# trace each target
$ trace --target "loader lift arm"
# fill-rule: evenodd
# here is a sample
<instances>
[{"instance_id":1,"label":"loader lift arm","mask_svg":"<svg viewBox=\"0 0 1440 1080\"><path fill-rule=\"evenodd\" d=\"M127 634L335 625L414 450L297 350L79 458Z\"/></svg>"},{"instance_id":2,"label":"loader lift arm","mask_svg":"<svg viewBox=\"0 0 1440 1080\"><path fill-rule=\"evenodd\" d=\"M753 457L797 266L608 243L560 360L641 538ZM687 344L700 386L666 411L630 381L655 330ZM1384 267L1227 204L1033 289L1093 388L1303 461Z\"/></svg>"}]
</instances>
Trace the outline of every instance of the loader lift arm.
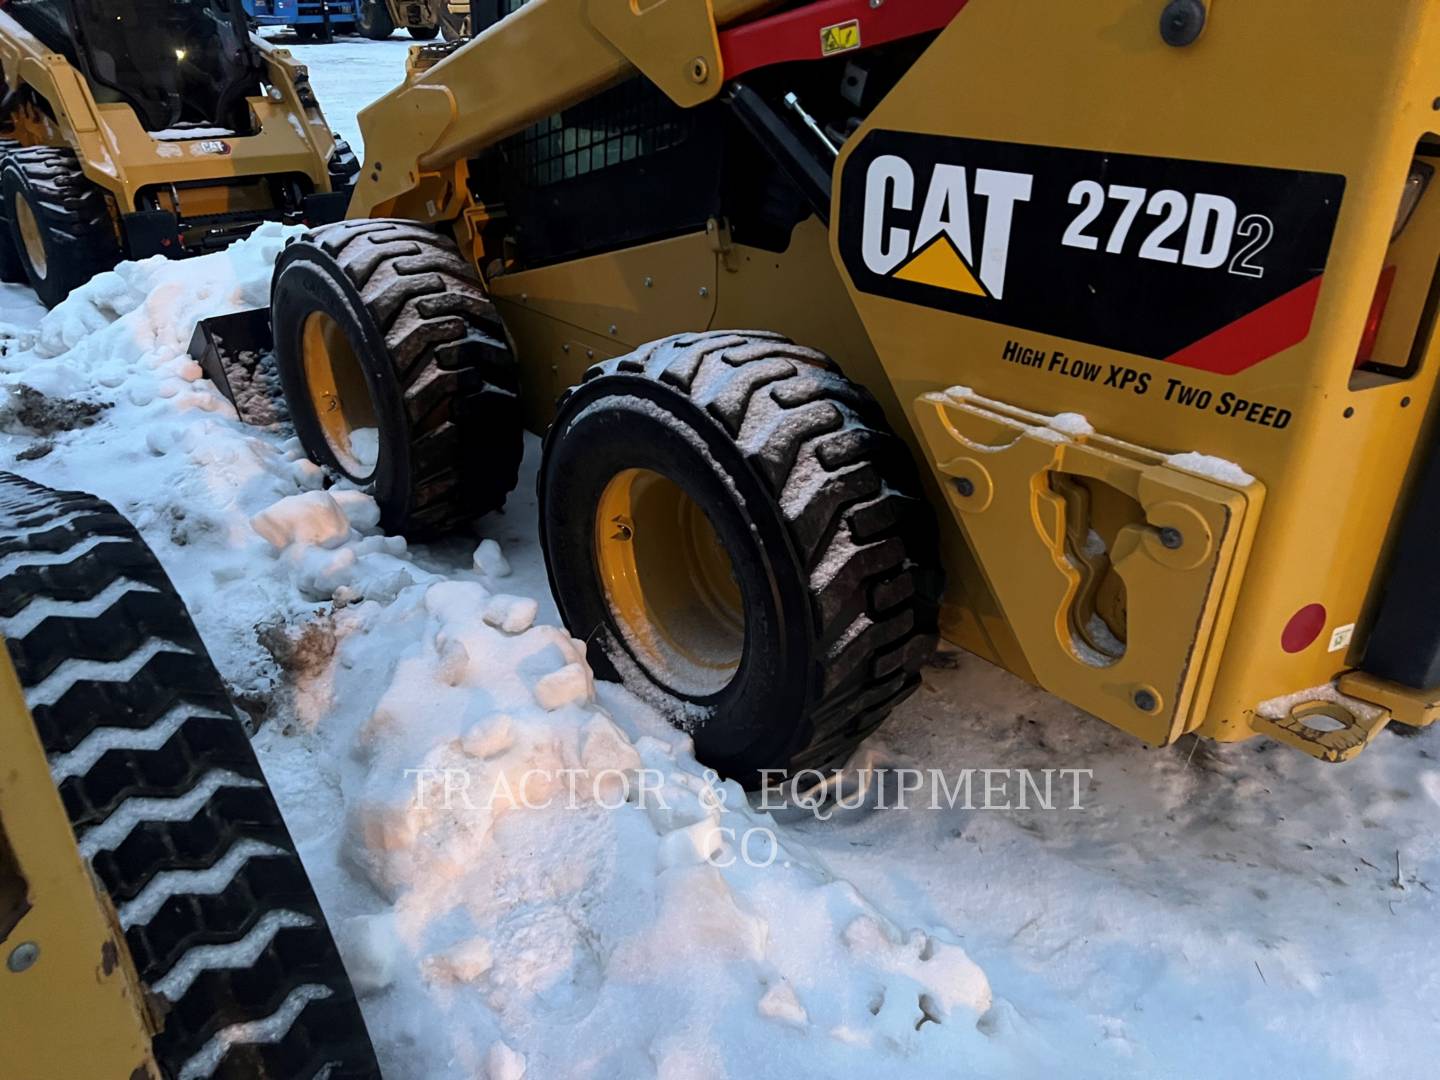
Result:
<instances>
[{"instance_id":1,"label":"loader lift arm","mask_svg":"<svg viewBox=\"0 0 1440 1080\"><path fill-rule=\"evenodd\" d=\"M746 21L775 7L775 0L660 0L639 10L624 0L532 0L435 64L412 74L406 83L363 110L359 118L367 146L385 146L386 160L367 160L351 204L351 218L397 215L435 222L454 217L453 197L464 185L454 181L440 200L421 177L444 173L503 138L638 71L681 107L693 107L717 97L730 78L770 64L824 57L823 29L855 22L857 45L872 46L944 27L968 0L923 0L872 7L868 0L822 0L758 20ZM527 43L543 41L552 62L537 73Z\"/></svg>"}]
</instances>

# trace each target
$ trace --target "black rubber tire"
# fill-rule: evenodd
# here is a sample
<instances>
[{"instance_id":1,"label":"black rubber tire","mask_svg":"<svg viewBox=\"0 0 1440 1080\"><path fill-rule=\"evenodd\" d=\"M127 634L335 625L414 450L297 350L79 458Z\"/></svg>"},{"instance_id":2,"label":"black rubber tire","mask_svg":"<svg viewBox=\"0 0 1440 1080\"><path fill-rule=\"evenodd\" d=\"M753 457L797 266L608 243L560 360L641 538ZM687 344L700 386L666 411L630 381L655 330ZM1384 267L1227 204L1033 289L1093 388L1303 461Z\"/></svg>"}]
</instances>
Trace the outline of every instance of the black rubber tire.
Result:
<instances>
[{"instance_id":1,"label":"black rubber tire","mask_svg":"<svg viewBox=\"0 0 1440 1080\"><path fill-rule=\"evenodd\" d=\"M439 24L427 27L409 26L406 28L409 34L414 40L427 41L435 39L440 31Z\"/></svg>"},{"instance_id":2,"label":"black rubber tire","mask_svg":"<svg viewBox=\"0 0 1440 1080\"><path fill-rule=\"evenodd\" d=\"M441 536L502 505L515 485L524 443L514 360L498 339L501 326L475 275L450 240L409 221L357 219L326 226L287 246L276 263L271 300L275 355L296 433L313 461L368 487L379 504L383 529L419 540ZM363 477L348 473L325 439L306 382L300 341L305 320L313 312L324 311L340 325L358 356L378 418L379 446L375 472Z\"/></svg>"},{"instance_id":3,"label":"black rubber tire","mask_svg":"<svg viewBox=\"0 0 1440 1080\"><path fill-rule=\"evenodd\" d=\"M380 1076L351 986L323 915L240 720L194 626L163 569L133 527L106 502L79 492L57 492L0 472L0 626L81 849L116 906L137 973L167 1008L153 1048L166 1076L177 1077L197 1055L214 1064L202 1074L226 1077L312 1077L333 1063L330 1078ZM293 1021L267 1041L238 1039L226 1049L219 1032L279 1014ZM209 880L185 881L183 875L209 872ZM215 950L235 945L229 958Z\"/></svg>"},{"instance_id":4,"label":"black rubber tire","mask_svg":"<svg viewBox=\"0 0 1440 1080\"><path fill-rule=\"evenodd\" d=\"M353 188L360 170L360 161L347 141L337 135L335 135L333 152L327 164L327 168L333 192L348 191Z\"/></svg>"},{"instance_id":5,"label":"black rubber tire","mask_svg":"<svg viewBox=\"0 0 1440 1080\"><path fill-rule=\"evenodd\" d=\"M51 309L97 274L114 268L122 258L105 191L85 177L74 152L66 148L28 147L7 153L0 168L0 185L7 217L7 228L26 276L41 302ZM26 253L16 216L16 201L25 198L35 216L46 255L46 272L41 275Z\"/></svg>"},{"instance_id":6,"label":"black rubber tire","mask_svg":"<svg viewBox=\"0 0 1440 1080\"><path fill-rule=\"evenodd\" d=\"M358 0L355 26L358 33L371 40L383 40L389 38L396 29L385 0Z\"/></svg>"},{"instance_id":7,"label":"black rubber tire","mask_svg":"<svg viewBox=\"0 0 1440 1080\"><path fill-rule=\"evenodd\" d=\"M934 649L941 584L934 520L905 445L889 432L877 403L821 354L774 334L711 332L670 337L594 366L563 398L546 440L538 481L541 539L553 594L571 635L587 642L591 667L604 678L619 680L691 733L700 760L749 786L765 771L837 766L919 684L921 666ZM729 557L741 595L745 632L739 667L726 686L705 696L689 695L660 681L625 640L607 599L596 561L596 506L609 478L628 468L650 468L678 484L704 511Z\"/></svg>"},{"instance_id":8,"label":"black rubber tire","mask_svg":"<svg viewBox=\"0 0 1440 1080\"><path fill-rule=\"evenodd\" d=\"M29 279L19 255L9 224L9 203L0 199L0 282L12 284L28 284ZM3 168L4 158L11 152L21 148L22 144L16 139L0 139L0 168Z\"/></svg>"}]
</instances>

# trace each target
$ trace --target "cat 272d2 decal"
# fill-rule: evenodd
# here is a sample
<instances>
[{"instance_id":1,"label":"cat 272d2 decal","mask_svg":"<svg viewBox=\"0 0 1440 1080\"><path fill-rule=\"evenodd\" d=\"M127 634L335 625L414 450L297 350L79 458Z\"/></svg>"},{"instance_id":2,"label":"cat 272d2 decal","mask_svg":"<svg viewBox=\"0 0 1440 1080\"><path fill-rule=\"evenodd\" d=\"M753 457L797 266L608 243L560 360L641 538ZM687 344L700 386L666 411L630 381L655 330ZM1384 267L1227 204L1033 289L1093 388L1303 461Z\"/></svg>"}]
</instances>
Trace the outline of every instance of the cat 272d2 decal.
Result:
<instances>
[{"instance_id":1,"label":"cat 272d2 decal","mask_svg":"<svg viewBox=\"0 0 1440 1080\"><path fill-rule=\"evenodd\" d=\"M861 291L1222 374L1239 372L1307 337L1345 185L1340 175L875 130L854 150L844 167L839 242L844 263Z\"/></svg>"}]
</instances>

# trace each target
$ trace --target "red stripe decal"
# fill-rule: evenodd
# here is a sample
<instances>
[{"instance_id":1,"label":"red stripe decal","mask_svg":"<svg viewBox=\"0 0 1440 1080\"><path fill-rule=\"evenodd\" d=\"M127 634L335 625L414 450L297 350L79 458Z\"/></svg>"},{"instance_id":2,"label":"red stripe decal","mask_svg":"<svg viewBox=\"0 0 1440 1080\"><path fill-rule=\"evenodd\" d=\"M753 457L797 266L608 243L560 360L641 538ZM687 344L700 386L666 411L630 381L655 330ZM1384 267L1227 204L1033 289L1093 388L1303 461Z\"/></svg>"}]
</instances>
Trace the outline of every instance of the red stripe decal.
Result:
<instances>
[{"instance_id":1,"label":"red stripe decal","mask_svg":"<svg viewBox=\"0 0 1440 1080\"><path fill-rule=\"evenodd\" d=\"M1323 278L1322 274L1165 358L1166 362L1223 375L1236 374L1304 340L1309 332Z\"/></svg>"},{"instance_id":2,"label":"red stripe decal","mask_svg":"<svg viewBox=\"0 0 1440 1080\"><path fill-rule=\"evenodd\" d=\"M820 0L814 3L723 31L718 35L725 78L730 79L760 67L791 61L822 59L821 30L854 20L859 27L859 50L946 27L969 0L887 0L873 8L869 0Z\"/></svg>"}]
</instances>

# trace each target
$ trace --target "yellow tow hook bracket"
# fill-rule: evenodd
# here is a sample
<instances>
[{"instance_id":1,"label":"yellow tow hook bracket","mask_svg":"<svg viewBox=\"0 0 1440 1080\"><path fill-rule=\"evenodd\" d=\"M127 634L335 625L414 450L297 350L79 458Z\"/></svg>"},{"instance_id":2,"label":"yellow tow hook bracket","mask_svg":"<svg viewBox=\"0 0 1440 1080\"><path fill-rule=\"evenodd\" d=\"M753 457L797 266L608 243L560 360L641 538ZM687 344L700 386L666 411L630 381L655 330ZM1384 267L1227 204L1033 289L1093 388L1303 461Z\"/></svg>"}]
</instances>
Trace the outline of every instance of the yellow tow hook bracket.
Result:
<instances>
[{"instance_id":1,"label":"yellow tow hook bracket","mask_svg":"<svg viewBox=\"0 0 1440 1080\"><path fill-rule=\"evenodd\" d=\"M1080 417L1044 415L956 390L922 395L916 402L918 428L975 558L1040 686L1154 745L1167 744L1201 723L1262 504L1265 489L1257 480L1238 485L1176 469L1163 453L1096 433Z\"/></svg>"},{"instance_id":2,"label":"yellow tow hook bracket","mask_svg":"<svg viewBox=\"0 0 1440 1080\"><path fill-rule=\"evenodd\" d=\"M1265 704L1258 707L1251 721L1254 730L1321 760L1336 763L1355 757L1393 718L1392 713L1384 707L1333 690L1328 685L1316 690L1315 696L1293 701L1287 699L1283 711L1268 716Z\"/></svg>"}]
</instances>

